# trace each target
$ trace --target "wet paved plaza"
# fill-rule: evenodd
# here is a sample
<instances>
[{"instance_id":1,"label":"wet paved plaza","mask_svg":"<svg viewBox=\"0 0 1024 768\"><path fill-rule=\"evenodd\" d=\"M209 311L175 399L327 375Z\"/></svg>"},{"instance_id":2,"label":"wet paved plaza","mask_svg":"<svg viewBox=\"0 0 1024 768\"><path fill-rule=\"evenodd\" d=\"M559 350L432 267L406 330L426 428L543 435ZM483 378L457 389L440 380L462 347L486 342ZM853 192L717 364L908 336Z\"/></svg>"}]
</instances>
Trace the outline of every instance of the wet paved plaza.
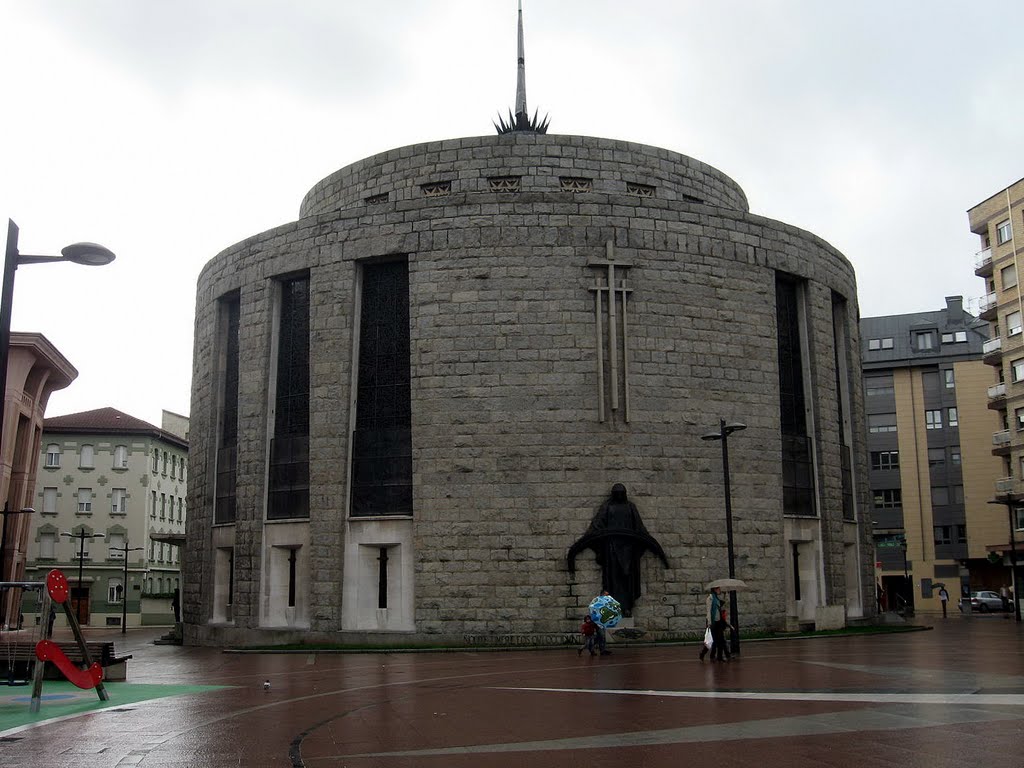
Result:
<instances>
[{"instance_id":1,"label":"wet paved plaza","mask_svg":"<svg viewBox=\"0 0 1024 768\"><path fill-rule=\"evenodd\" d=\"M119 652L133 653L126 683L108 683L111 700L101 705L88 690L77 713L62 708L67 687L47 682L41 714L31 721L11 696L27 696L27 689L0 688L0 744L0 763L7 767L307 766L311 768L433 768L616 766L828 766L949 768L993 762L1009 766L1024 766L1024 629L1005 617L931 619L934 630L911 633L744 643L741 660L720 664L697 661L697 645L617 648L607 657L578 657L575 650L485 652L348 654L310 653L259 655L151 645L158 632L135 630L126 636L93 630L89 639L113 638Z\"/></svg>"}]
</instances>

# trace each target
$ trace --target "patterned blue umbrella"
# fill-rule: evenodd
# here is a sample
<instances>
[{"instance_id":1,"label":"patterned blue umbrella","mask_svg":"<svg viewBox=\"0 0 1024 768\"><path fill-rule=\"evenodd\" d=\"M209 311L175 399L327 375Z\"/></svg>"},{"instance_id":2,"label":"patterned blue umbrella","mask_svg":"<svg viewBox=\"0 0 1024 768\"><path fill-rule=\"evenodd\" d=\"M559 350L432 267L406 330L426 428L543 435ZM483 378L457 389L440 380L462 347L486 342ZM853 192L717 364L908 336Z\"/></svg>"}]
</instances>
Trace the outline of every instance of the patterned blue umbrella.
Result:
<instances>
[{"instance_id":1,"label":"patterned blue umbrella","mask_svg":"<svg viewBox=\"0 0 1024 768\"><path fill-rule=\"evenodd\" d=\"M616 626L622 617L622 611L620 603L612 597L608 595L602 595L593 599L589 605L589 609L590 615L594 622L605 628L611 628Z\"/></svg>"}]
</instances>

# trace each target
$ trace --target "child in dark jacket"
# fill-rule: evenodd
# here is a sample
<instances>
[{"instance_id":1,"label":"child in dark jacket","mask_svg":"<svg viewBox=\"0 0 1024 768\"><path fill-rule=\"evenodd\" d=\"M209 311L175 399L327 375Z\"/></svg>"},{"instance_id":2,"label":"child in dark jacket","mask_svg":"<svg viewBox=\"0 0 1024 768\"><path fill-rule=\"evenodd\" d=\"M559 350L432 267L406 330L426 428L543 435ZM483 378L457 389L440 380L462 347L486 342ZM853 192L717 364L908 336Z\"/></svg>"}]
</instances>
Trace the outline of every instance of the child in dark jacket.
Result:
<instances>
[{"instance_id":1,"label":"child in dark jacket","mask_svg":"<svg viewBox=\"0 0 1024 768\"><path fill-rule=\"evenodd\" d=\"M583 637L584 642L577 652L580 656L584 650L588 650L591 656L596 655L595 648L595 641L597 633L597 626L593 621L589 614L584 617L583 622L580 627L580 632Z\"/></svg>"}]
</instances>

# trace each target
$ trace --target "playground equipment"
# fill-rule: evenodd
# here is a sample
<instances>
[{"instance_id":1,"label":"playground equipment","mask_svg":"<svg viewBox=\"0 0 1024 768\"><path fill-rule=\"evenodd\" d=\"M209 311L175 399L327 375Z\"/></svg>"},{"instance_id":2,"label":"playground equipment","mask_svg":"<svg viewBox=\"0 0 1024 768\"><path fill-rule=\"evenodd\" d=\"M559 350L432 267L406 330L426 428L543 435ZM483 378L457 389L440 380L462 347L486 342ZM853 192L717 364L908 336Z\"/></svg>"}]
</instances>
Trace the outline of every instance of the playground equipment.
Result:
<instances>
[{"instance_id":1,"label":"playground equipment","mask_svg":"<svg viewBox=\"0 0 1024 768\"><path fill-rule=\"evenodd\" d=\"M40 633L42 637L36 644L35 653L37 660L32 673L32 692L30 712L38 712L40 708L44 667L47 661L52 662L71 683L82 689L95 688L99 699L103 701L109 700L109 695L102 683L103 672L99 662L92 661L89 649L68 598L69 590L67 579L61 571L55 569L49 572L45 582L0 582L0 589L18 588L39 590L43 594L40 616ZM52 623L48 620L54 603L62 606L85 664L84 668L77 667L51 639ZM13 682L13 662L9 668L8 679ZM8 684L28 684L16 681ZM10 643L8 643L8 655L10 656Z\"/></svg>"}]
</instances>

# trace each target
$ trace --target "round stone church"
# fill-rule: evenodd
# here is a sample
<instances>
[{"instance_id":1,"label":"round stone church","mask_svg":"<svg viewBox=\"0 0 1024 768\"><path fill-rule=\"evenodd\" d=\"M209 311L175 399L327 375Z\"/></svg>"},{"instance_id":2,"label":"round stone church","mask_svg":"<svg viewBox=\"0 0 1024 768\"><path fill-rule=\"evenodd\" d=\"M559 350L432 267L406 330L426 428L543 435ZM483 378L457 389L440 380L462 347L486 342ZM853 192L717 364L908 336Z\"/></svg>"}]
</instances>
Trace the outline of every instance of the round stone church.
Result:
<instances>
[{"instance_id":1,"label":"round stone church","mask_svg":"<svg viewBox=\"0 0 1024 768\"><path fill-rule=\"evenodd\" d=\"M189 511L183 597L186 643L239 645L285 641L393 644L549 644L575 633L592 597L607 589L623 604L628 635L662 640L703 632L705 584L728 575L730 544L737 576L751 587L738 595L742 629L838 626L874 612L855 274L842 254L809 232L750 213L743 189L714 167L665 149L606 139L510 129L498 135L426 143L385 152L336 171L307 192L297 221L250 237L212 258L198 280L190 459ZM738 428L728 435L728 485L721 442L703 439L722 426Z\"/></svg>"}]
</instances>

